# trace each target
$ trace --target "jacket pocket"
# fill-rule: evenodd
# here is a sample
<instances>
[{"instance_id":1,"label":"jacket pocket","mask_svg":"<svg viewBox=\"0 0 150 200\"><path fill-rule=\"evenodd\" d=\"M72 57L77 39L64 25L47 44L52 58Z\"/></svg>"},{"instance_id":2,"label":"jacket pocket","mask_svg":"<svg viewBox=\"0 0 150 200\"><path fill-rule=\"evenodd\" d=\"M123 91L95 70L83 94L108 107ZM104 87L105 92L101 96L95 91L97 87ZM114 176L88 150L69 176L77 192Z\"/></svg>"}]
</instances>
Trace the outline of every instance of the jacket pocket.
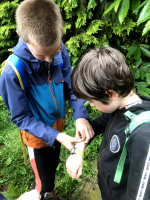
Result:
<instances>
[{"instance_id":1,"label":"jacket pocket","mask_svg":"<svg viewBox=\"0 0 150 200\"><path fill-rule=\"evenodd\" d=\"M111 196L111 192L109 186L109 179L110 175L109 174L106 170L102 165L98 165L98 172L99 170L98 175L98 183L102 196L103 199L106 200L113 200Z\"/></svg>"}]
</instances>

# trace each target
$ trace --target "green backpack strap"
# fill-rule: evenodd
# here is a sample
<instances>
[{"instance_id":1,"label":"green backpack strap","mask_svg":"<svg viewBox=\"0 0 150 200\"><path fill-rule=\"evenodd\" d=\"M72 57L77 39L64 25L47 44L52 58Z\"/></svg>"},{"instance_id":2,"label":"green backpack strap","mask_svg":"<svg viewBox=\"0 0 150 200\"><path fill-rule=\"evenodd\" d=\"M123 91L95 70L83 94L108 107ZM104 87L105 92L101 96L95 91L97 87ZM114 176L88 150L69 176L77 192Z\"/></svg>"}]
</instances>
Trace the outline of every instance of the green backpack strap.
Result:
<instances>
[{"instance_id":1,"label":"green backpack strap","mask_svg":"<svg viewBox=\"0 0 150 200\"><path fill-rule=\"evenodd\" d=\"M135 115L135 114L129 111L128 111L124 113L125 116L131 120L131 122L130 122L125 130L126 139L125 142L121 156L119 161L117 167L114 179L114 182L119 183L120 183L123 171L126 158L127 154L127 142L129 138L129 137L134 130L139 126L145 123L150 123L150 111L145 111L139 114L140 115Z\"/></svg>"}]
</instances>

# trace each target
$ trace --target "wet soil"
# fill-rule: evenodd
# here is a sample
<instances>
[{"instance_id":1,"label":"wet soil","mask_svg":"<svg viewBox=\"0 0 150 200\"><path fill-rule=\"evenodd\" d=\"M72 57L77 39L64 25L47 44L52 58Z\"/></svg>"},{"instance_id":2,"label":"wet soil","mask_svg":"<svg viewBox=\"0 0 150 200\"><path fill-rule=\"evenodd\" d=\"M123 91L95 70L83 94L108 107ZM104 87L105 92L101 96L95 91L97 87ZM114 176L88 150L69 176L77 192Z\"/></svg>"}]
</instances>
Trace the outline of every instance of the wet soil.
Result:
<instances>
[{"instance_id":1,"label":"wet soil","mask_svg":"<svg viewBox=\"0 0 150 200\"><path fill-rule=\"evenodd\" d=\"M100 200L100 191L98 186L97 173L97 160L95 160L92 165L92 166L94 170L95 174L92 178L88 177L86 177L82 180L81 185L79 188L77 188L72 196L71 200L80 200L78 199L87 200ZM76 197L76 194L78 194L78 197Z\"/></svg>"}]
</instances>

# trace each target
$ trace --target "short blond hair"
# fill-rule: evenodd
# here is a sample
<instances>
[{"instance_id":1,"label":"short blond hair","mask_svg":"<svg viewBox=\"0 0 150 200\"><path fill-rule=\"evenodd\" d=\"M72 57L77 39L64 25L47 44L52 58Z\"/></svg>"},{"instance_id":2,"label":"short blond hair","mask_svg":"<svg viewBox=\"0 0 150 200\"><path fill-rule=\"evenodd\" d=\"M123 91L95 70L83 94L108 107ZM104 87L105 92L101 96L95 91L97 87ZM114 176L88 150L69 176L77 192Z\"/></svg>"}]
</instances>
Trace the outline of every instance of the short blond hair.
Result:
<instances>
[{"instance_id":1,"label":"short blond hair","mask_svg":"<svg viewBox=\"0 0 150 200\"><path fill-rule=\"evenodd\" d=\"M45 48L49 48L61 41L63 34L63 28L64 30L62 17L59 9L57 5L51 0L24 0L19 6L16 11L16 17L17 31L18 35L22 38L23 41L29 44L36 46L40 46Z\"/></svg>"}]
</instances>

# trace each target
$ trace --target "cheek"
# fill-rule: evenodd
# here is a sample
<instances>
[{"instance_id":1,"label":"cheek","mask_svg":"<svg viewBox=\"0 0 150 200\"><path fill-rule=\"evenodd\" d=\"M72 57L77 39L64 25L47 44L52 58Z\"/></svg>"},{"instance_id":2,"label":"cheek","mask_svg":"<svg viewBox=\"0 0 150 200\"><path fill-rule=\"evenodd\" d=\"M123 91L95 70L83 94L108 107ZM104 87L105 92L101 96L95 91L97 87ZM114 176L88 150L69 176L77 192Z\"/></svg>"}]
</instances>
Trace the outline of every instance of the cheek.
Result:
<instances>
[{"instance_id":1,"label":"cheek","mask_svg":"<svg viewBox=\"0 0 150 200\"><path fill-rule=\"evenodd\" d=\"M106 113L111 113L112 111L111 110L113 109L108 107L110 106L106 105L102 105L100 106L95 107L100 111Z\"/></svg>"}]
</instances>

